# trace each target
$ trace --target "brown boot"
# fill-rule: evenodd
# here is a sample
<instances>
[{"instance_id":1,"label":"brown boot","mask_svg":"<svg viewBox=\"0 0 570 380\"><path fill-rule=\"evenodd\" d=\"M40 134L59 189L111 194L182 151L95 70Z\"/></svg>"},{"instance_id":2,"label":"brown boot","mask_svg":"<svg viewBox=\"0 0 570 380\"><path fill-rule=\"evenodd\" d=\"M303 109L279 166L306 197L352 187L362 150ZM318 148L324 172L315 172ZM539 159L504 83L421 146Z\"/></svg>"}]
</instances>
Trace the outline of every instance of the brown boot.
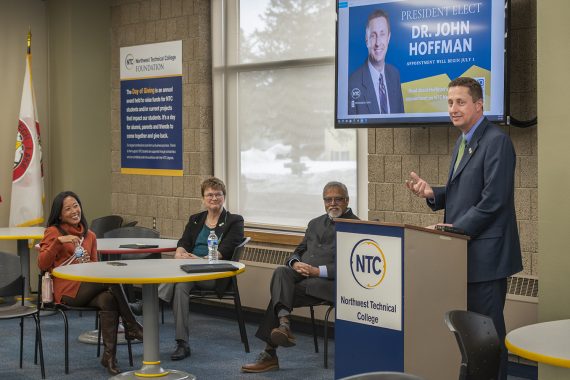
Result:
<instances>
[{"instance_id":1,"label":"brown boot","mask_svg":"<svg viewBox=\"0 0 570 380\"><path fill-rule=\"evenodd\" d=\"M121 285L115 284L110 286L111 292L115 298L118 306L120 316L121 316L125 329L125 338L129 340L136 339L143 342L143 328L141 324L137 321L127 301L126 296Z\"/></svg>"},{"instance_id":2,"label":"brown boot","mask_svg":"<svg viewBox=\"0 0 570 380\"><path fill-rule=\"evenodd\" d=\"M118 313L114 311L100 311L101 332L104 346L104 351L102 356L101 363L108 371L112 375L117 375L122 371L117 367L116 354L117 339L118 317Z\"/></svg>"}]
</instances>

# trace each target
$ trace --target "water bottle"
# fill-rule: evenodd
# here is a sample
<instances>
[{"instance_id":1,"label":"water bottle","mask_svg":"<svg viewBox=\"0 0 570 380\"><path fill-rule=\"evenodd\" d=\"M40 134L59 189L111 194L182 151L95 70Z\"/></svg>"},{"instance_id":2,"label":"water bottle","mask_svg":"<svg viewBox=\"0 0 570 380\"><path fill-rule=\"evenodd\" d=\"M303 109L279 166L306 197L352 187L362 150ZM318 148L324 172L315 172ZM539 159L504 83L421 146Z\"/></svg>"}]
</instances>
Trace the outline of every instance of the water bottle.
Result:
<instances>
[{"instance_id":1,"label":"water bottle","mask_svg":"<svg viewBox=\"0 0 570 380\"><path fill-rule=\"evenodd\" d=\"M85 262L85 258L84 257L85 253L84 250L81 245L79 245L75 248L74 252L76 260L78 263L82 263Z\"/></svg>"},{"instance_id":2,"label":"water bottle","mask_svg":"<svg viewBox=\"0 0 570 380\"><path fill-rule=\"evenodd\" d=\"M214 230L211 230L209 235L208 236L207 240L208 248L208 259L209 263L216 263L218 260L217 252L218 246L218 238L216 235Z\"/></svg>"}]
</instances>

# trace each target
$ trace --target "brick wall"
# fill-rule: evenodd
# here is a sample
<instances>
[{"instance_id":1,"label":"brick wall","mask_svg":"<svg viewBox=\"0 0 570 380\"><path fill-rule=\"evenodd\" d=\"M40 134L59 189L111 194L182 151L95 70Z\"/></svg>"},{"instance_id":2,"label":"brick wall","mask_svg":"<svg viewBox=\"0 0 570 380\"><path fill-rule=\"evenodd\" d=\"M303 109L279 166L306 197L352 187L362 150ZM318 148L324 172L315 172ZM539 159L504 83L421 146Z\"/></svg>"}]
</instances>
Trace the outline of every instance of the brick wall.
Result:
<instances>
[{"instance_id":1,"label":"brick wall","mask_svg":"<svg viewBox=\"0 0 570 380\"><path fill-rule=\"evenodd\" d=\"M434 213L425 204L425 200L413 197L403 184L408 177L410 171L415 171L432 185L443 185L446 181L450 163L450 157L455 142L459 135L459 131L452 127L423 128L370 129L368 133L369 171L369 219L378 219L382 221L414 224L423 226L441 222L443 217L443 212ZM510 99L511 113L517 120L527 120L535 117L537 112L536 87L536 3L532 0L512 0L511 56L510 67L511 80ZM505 127L504 130L511 136L517 155L517 164L515 182L515 202L523 254L524 274L538 274L538 245L537 200L538 184L537 161L537 138L536 127L526 128Z\"/></svg>"},{"instance_id":2,"label":"brick wall","mask_svg":"<svg viewBox=\"0 0 570 380\"><path fill-rule=\"evenodd\" d=\"M154 0L140 1L116 0L112 7L112 175L112 211L130 220L138 220L140 225L152 227L154 217L163 236L175 238L181 236L187 217L200 209L200 181L213 173L212 131L211 45L210 6L209 0ZM183 40L183 103L184 177L164 177L120 174L119 65L119 47L172 40ZM432 213L422 201L410 195L402 184L412 169L433 184L445 184L452 149L459 132L451 128L416 128L370 129L368 133L369 171L369 218L420 225L434 224L442 219L442 213ZM510 65L511 82L510 97L511 114L521 121L536 117L536 3L532 0L512 0L511 60ZM515 198L523 255L525 273L537 274L537 138L536 127L524 129L505 127L513 141L518 157L517 164Z\"/></svg>"},{"instance_id":3,"label":"brick wall","mask_svg":"<svg viewBox=\"0 0 570 380\"><path fill-rule=\"evenodd\" d=\"M111 54L112 60L112 212L121 215L127 220L138 220L140 226L153 227L153 218L156 218L156 227L164 237L181 237L188 216L200 210L200 182L213 173L212 121L211 33L210 0L149 0L143 1L115 0L112 6ZM183 58L183 177L172 177L120 174L120 93L119 52L121 47L169 41L182 40Z\"/></svg>"}]
</instances>

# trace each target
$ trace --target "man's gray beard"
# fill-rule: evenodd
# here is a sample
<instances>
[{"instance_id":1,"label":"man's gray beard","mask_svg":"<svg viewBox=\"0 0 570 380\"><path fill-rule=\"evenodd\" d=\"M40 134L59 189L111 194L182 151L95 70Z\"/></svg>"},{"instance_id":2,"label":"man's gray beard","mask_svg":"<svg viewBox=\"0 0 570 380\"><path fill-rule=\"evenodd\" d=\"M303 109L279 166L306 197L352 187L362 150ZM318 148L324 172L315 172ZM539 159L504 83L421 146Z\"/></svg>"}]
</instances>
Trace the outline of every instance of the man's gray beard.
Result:
<instances>
[{"instance_id":1,"label":"man's gray beard","mask_svg":"<svg viewBox=\"0 0 570 380\"><path fill-rule=\"evenodd\" d=\"M329 210L327 213L327 214L329 217L331 219L340 217L342 214L342 210L337 211L335 210Z\"/></svg>"}]
</instances>

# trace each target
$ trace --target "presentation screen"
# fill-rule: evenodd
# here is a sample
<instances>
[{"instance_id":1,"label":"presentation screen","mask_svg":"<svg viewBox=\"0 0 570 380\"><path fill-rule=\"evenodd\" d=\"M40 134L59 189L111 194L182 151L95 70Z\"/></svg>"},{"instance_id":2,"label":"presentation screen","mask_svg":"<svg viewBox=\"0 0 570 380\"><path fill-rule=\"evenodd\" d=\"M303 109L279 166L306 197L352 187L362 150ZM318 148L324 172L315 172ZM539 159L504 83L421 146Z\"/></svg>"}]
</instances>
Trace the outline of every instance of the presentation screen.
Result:
<instances>
[{"instance_id":1,"label":"presentation screen","mask_svg":"<svg viewBox=\"0 0 570 380\"><path fill-rule=\"evenodd\" d=\"M481 83L484 96L484 112L488 119L497 122L505 122L505 65L506 5L505 0L356 0L337 2L336 83L335 128L410 126L449 123L447 104L447 87L450 81L461 76L472 77Z\"/></svg>"}]
</instances>

